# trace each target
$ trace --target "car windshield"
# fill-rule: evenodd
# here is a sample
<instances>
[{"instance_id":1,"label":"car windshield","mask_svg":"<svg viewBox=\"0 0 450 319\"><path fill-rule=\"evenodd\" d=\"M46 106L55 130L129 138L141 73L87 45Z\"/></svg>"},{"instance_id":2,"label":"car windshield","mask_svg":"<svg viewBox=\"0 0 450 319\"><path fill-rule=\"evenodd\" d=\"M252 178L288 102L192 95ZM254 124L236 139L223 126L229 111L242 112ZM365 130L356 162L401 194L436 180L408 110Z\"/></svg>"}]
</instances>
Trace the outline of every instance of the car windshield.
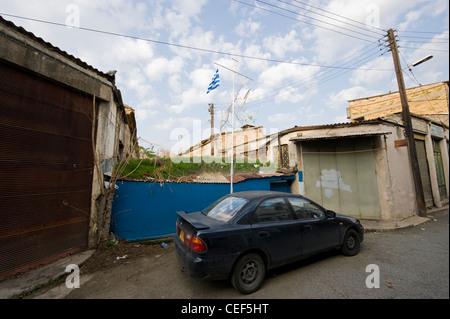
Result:
<instances>
[{"instance_id":1,"label":"car windshield","mask_svg":"<svg viewBox=\"0 0 450 319\"><path fill-rule=\"evenodd\" d=\"M227 222L236 215L236 213L249 201L245 199L232 196L227 196L217 201L202 212L207 216L221 221Z\"/></svg>"}]
</instances>

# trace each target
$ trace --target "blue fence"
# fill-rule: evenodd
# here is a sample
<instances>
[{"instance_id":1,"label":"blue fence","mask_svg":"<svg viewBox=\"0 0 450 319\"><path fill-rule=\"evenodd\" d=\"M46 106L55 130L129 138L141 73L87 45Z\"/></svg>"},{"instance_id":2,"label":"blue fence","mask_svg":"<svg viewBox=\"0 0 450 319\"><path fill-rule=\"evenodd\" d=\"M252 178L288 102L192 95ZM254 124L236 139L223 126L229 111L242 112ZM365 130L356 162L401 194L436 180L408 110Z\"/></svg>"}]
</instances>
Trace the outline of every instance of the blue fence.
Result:
<instances>
[{"instance_id":1,"label":"blue fence","mask_svg":"<svg viewBox=\"0 0 450 319\"><path fill-rule=\"evenodd\" d=\"M175 233L176 211L194 212L202 210L218 199L230 193L230 184L181 183L162 183L140 182L123 181L117 183L117 188L112 208L111 221L111 232L118 237L129 241L160 238ZM296 176L283 176L266 178L250 179L234 184L232 188L234 192L253 190L268 190L290 192L290 183Z\"/></svg>"}]
</instances>

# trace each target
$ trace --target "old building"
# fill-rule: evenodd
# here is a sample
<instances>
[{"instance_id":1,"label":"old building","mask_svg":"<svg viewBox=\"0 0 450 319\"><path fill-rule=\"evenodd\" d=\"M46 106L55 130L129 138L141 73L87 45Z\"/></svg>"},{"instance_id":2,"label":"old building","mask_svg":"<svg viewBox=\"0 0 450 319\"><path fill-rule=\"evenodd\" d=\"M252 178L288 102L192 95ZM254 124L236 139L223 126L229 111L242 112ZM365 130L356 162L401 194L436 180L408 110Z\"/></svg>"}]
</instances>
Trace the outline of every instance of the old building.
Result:
<instances>
[{"instance_id":1,"label":"old building","mask_svg":"<svg viewBox=\"0 0 450 319\"><path fill-rule=\"evenodd\" d=\"M212 156L224 160L230 160L231 156L231 148L233 143L234 154L239 158L254 156L260 146L265 144L266 136L264 128L261 126L246 125L241 128L234 131L233 142L232 144L232 132L230 131L218 133L212 135L180 153L179 156L194 158L204 158Z\"/></svg>"},{"instance_id":2,"label":"old building","mask_svg":"<svg viewBox=\"0 0 450 319\"><path fill-rule=\"evenodd\" d=\"M120 157L130 150L135 132L130 131L127 116L120 92L115 85L114 74L104 73L46 42L27 31L0 17L0 211L0 279L52 261L60 257L92 247L107 236L109 229L109 200L112 188L104 182L111 179L114 166Z\"/></svg>"},{"instance_id":3,"label":"old building","mask_svg":"<svg viewBox=\"0 0 450 319\"><path fill-rule=\"evenodd\" d=\"M281 148L282 160L298 170L297 181L291 185L293 192L303 194L331 209L361 218L384 220L399 220L418 214L416 195L405 135L398 92L349 101L350 105L346 113L353 122L309 127L296 127L280 132L279 137L280 143L272 148ZM408 89L407 94L410 105L413 129L425 202L426 207L441 207L448 203L449 185L449 136L448 117L449 95L448 81Z\"/></svg>"},{"instance_id":4,"label":"old building","mask_svg":"<svg viewBox=\"0 0 450 319\"><path fill-rule=\"evenodd\" d=\"M448 126L449 124L449 81L444 81L410 88L406 90L410 112L417 115L429 118L435 121L441 122ZM388 116L402 111L402 107L399 92L392 92L392 93L350 100L347 110L347 118L353 122L357 121L375 119L381 117Z\"/></svg>"},{"instance_id":5,"label":"old building","mask_svg":"<svg viewBox=\"0 0 450 319\"><path fill-rule=\"evenodd\" d=\"M282 145L287 145L289 150L289 162L291 167L296 167L298 171L296 182L292 184L293 192L303 194L330 209L364 219L391 220L399 220L417 214L414 186L407 147L400 141L404 141L403 128L395 117L377 119L353 123L347 123L309 127L299 127L281 132ZM422 183L427 185L427 206L441 207L448 202L448 144L449 132L447 127L420 117L414 117L413 123L416 133L417 144L422 150L419 160L422 166L428 166L420 170L424 173Z\"/></svg>"}]
</instances>

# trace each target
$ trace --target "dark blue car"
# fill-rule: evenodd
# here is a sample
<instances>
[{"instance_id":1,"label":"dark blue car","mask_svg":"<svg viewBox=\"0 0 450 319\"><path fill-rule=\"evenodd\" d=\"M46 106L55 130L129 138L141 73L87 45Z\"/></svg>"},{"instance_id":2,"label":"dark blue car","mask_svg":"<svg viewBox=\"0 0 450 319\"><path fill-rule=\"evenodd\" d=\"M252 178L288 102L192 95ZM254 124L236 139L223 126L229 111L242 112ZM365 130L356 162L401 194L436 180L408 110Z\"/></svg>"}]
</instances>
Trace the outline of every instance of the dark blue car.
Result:
<instances>
[{"instance_id":1,"label":"dark blue car","mask_svg":"<svg viewBox=\"0 0 450 319\"><path fill-rule=\"evenodd\" d=\"M177 258L184 271L194 278L203 279L230 279L234 287L242 293L248 294L254 292L260 288L264 280L266 270L276 267L332 249L340 249L344 255L352 256L357 254L364 237L364 228L356 218L337 214L300 195L286 193L262 191L252 191L230 194L220 199L203 211L194 213L177 212L176 233L174 240Z\"/></svg>"}]
</instances>

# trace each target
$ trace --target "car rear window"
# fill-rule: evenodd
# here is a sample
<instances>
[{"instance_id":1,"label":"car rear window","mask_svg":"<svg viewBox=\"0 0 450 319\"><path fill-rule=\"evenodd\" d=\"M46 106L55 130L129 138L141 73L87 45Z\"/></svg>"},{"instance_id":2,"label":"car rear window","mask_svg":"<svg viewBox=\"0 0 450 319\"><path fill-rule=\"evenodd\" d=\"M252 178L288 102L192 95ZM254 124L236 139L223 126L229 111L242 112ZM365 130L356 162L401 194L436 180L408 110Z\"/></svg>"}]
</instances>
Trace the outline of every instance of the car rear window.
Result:
<instances>
[{"instance_id":1,"label":"car rear window","mask_svg":"<svg viewBox=\"0 0 450 319\"><path fill-rule=\"evenodd\" d=\"M213 204L203 211L203 214L214 219L226 222L233 218L236 214L248 201L247 199L232 196L228 196L219 200Z\"/></svg>"}]
</instances>

